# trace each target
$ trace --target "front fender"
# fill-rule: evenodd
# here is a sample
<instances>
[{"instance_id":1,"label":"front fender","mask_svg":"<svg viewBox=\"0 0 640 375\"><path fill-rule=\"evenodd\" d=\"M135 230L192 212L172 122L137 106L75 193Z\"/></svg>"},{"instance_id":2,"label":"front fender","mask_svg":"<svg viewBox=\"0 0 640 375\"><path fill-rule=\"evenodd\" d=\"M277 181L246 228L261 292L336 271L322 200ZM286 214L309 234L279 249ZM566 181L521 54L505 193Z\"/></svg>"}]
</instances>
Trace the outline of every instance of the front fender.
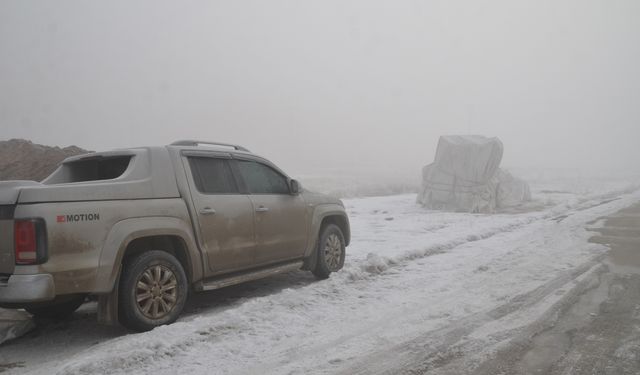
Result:
<instances>
[{"instance_id":1,"label":"front fender","mask_svg":"<svg viewBox=\"0 0 640 375\"><path fill-rule=\"evenodd\" d=\"M316 247L319 236L322 223L324 219L330 216L337 216L344 217L348 226L349 220L343 206L331 203L333 204L324 204L316 206L313 211L309 234L309 239L305 253L305 259L311 256ZM350 236L350 233L344 233L345 236ZM350 239L345 238L348 244L349 240Z\"/></svg>"},{"instance_id":2,"label":"front fender","mask_svg":"<svg viewBox=\"0 0 640 375\"><path fill-rule=\"evenodd\" d=\"M192 281L201 279L203 274L202 257L196 244L191 226L182 219L171 217L141 217L126 219L118 222L111 228L101 252L96 287L96 293L108 293L112 291L120 271L121 263L128 245L134 240L142 237L162 235L179 236L186 245L191 269Z\"/></svg>"}]
</instances>

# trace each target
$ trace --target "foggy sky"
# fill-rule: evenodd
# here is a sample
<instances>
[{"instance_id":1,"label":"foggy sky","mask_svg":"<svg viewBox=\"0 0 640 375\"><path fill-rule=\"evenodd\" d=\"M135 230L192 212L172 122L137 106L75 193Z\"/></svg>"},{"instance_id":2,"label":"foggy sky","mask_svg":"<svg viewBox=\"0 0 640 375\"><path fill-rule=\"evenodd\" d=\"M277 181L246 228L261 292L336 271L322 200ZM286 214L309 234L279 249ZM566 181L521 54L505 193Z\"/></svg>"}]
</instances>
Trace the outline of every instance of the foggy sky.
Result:
<instances>
[{"instance_id":1,"label":"foggy sky","mask_svg":"<svg viewBox=\"0 0 640 375\"><path fill-rule=\"evenodd\" d=\"M0 139L25 138L48 145L75 145L96 150L130 146L167 144L176 139L195 138L239 143L292 171L369 168L384 171L417 171L432 160L439 134L481 134L501 137L506 149L503 164L522 167L640 168L640 2L636 0L416 1L105 1L4 1L0 2Z\"/></svg>"}]
</instances>

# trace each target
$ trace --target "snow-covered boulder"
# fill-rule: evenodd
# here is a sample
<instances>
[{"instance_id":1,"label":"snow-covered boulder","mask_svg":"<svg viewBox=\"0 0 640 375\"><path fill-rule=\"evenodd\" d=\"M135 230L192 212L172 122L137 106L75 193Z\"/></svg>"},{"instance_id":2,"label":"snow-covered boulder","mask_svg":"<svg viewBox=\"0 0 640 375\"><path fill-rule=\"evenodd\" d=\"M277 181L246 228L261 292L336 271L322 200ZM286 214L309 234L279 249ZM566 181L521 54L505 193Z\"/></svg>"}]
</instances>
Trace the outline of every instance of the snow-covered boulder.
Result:
<instances>
[{"instance_id":1,"label":"snow-covered boulder","mask_svg":"<svg viewBox=\"0 0 640 375\"><path fill-rule=\"evenodd\" d=\"M499 168L504 150L502 142L497 138L489 138L482 136L442 136L439 141L434 162L424 167L422 186L417 201L428 208L442 210L471 212L476 213L492 213L498 208L517 205L532 198L528 184L524 181Z\"/></svg>"},{"instance_id":2,"label":"snow-covered boulder","mask_svg":"<svg viewBox=\"0 0 640 375\"><path fill-rule=\"evenodd\" d=\"M512 207L531 200L531 193L529 185L526 181L514 176L510 173L500 168L497 175L498 181L498 186L496 196L497 204L498 208Z\"/></svg>"}]
</instances>

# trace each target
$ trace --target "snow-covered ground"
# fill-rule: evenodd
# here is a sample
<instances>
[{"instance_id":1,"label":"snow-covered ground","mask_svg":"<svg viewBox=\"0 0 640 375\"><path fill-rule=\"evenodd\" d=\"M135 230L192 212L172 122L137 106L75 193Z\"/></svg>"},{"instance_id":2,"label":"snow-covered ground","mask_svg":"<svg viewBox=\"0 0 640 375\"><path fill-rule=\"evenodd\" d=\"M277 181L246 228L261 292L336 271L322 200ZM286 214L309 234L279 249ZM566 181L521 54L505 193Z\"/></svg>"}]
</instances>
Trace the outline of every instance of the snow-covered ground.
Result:
<instances>
[{"instance_id":1,"label":"snow-covered ground","mask_svg":"<svg viewBox=\"0 0 640 375\"><path fill-rule=\"evenodd\" d=\"M344 200L351 220L353 234L344 270L323 281L316 281L307 273L297 272L197 296L177 323L145 333L124 335L124 331L95 326L90 305L75 321L43 328L35 334L0 347L0 372L4 363L7 373L55 374L133 373L254 374L391 373L414 366L437 369L437 363L451 357L464 357L470 369L480 360L500 347L519 329L537 320L596 272L606 247L588 243L589 227L597 224L598 219L640 201L638 186L629 182L569 179L552 181L541 180L533 183L534 201L524 209L490 215L477 215L428 211L415 204L415 194L351 199Z\"/></svg>"}]
</instances>

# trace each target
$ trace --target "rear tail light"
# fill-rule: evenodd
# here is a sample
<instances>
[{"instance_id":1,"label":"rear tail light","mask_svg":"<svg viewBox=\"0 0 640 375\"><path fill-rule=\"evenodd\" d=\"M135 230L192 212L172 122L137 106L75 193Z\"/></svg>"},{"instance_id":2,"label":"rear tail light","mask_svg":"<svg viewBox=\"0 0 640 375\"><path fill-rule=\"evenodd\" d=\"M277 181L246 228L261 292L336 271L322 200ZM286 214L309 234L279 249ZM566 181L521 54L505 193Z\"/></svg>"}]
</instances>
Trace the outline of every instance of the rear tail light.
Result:
<instances>
[{"instance_id":1,"label":"rear tail light","mask_svg":"<svg viewBox=\"0 0 640 375\"><path fill-rule=\"evenodd\" d=\"M47 259L46 229L45 221L41 219L27 219L25 220L15 220L14 225L15 262L17 265L39 264L45 262Z\"/></svg>"}]
</instances>

